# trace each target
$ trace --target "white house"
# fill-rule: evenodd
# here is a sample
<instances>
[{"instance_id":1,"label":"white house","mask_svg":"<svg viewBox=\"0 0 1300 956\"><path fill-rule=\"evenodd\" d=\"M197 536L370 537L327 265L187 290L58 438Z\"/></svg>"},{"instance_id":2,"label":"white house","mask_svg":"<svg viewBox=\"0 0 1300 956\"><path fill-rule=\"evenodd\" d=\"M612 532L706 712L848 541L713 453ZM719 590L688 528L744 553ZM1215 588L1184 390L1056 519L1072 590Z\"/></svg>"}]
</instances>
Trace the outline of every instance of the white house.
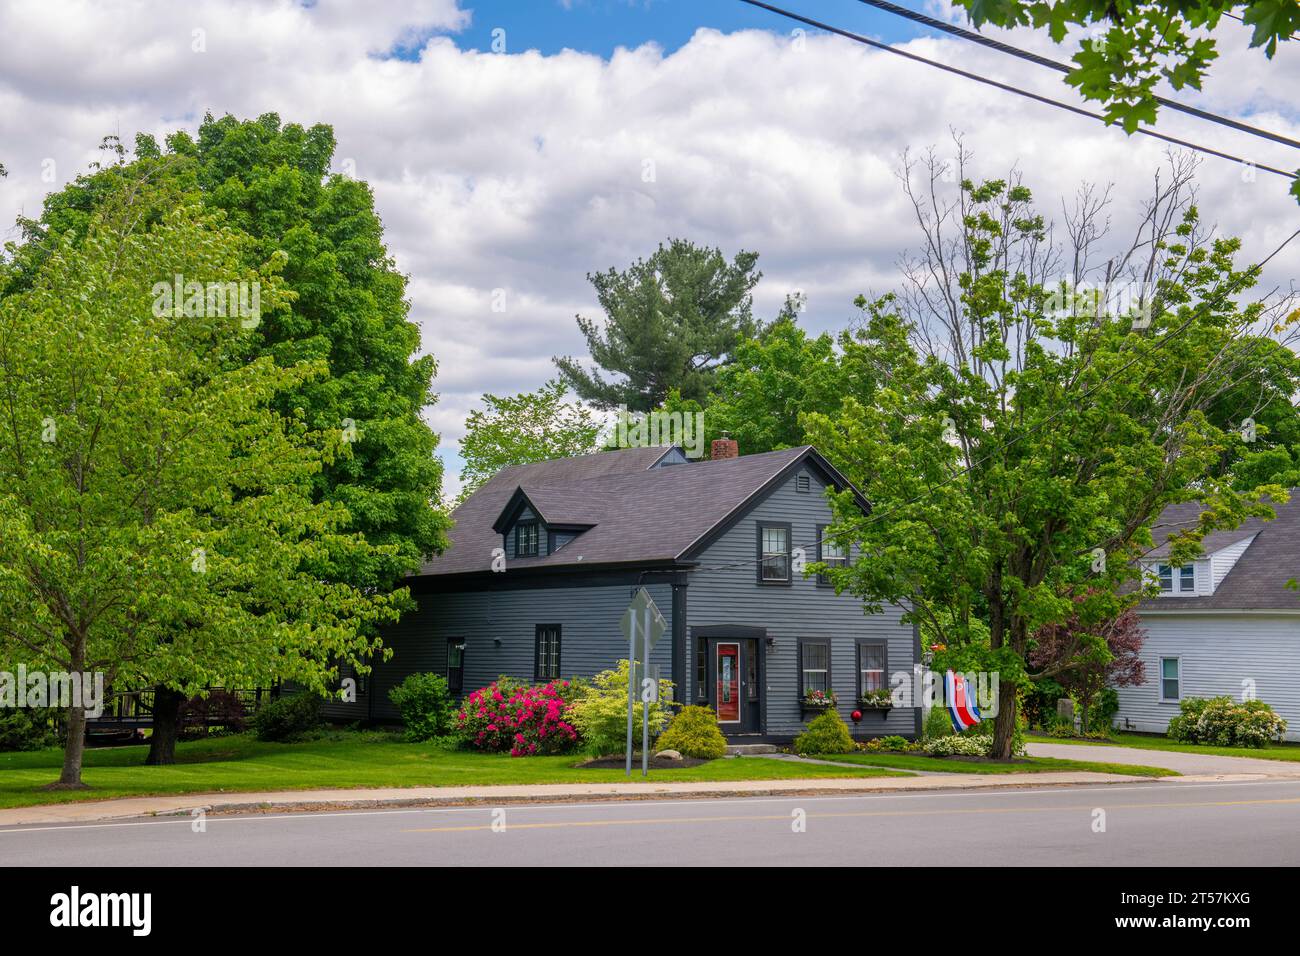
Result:
<instances>
[{"instance_id":1,"label":"white house","mask_svg":"<svg viewBox=\"0 0 1300 956\"><path fill-rule=\"evenodd\" d=\"M1152 531L1159 546L1143 561L1148 574L1159 581L1161 595L1141 601L1137 609L1147 633L1141 652L1147 681L1139 686L1118 688L1120 708L1116 720L1121 729L1164 733L1184 698L1228 695L1238 700L1252 696L1268 703L1288 723L1287 739L1300 741L1300 599L1300 591L1287 588L1287 581L1300 578L1300 489L1293 489L1290 503L1273 506L1277 517L1268 523L1253 518L1234 531L1208 534L1203 542L1203 558L1177 568L1168 565L1168 536L1195 525L1201 506L1186 503L1166 509Z\"/></svg>"}]
</instances>

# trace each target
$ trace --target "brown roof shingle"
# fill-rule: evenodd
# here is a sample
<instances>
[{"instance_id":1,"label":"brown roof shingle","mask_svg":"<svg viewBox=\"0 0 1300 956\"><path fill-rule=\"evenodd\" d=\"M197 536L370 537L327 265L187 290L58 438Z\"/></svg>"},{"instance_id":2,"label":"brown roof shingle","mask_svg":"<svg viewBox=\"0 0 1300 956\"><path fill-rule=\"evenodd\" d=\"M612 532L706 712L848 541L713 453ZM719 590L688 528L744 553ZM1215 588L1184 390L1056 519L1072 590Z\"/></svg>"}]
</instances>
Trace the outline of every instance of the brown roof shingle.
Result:
<instances>
[{"instance_id":1,"label":"brown roof shingle","mask_svg":"<svg viewBox=\"0 0 1300 956\"><path fill-rule=\"evenodd\" d=\"M692 545L796 461L811 453L824 465L815 451L808 446L714 461L698 461L652 468L667 448L630 449L506 468L491 479L455 510L449 550L423 564L421 576L490 571L492 549L501 547L502 538L492 527L517 490L522 490L547 523L591 525L572 542L554 554L533 558L506 557L511 569L669 561L680 558Z\"/></svg>"},{"instance_id":2,"label":"brown roof shingle","mask_svg":"<svg viewBox=\"0 0 1300 956\"><path fill-rule=\"evenodd\" d=\"M1300 592L1286 587L1288 579L1300 578L1300 489L1292 489L1290 502L1284 504L1272 503L1275 515L1272 521L1250 518L1235 530L1207 534L1202 544L1205 555L1256 536L1212 595L1193 597L1164 596L1142 600L1139 610L1300 610ZM1194 502L1167 507L1151 530L1158 547L1151 552L1151 558L1168 555L1168 538L1181 530L1194 527L1203 508Z\"/></svg>"}]
</instances>

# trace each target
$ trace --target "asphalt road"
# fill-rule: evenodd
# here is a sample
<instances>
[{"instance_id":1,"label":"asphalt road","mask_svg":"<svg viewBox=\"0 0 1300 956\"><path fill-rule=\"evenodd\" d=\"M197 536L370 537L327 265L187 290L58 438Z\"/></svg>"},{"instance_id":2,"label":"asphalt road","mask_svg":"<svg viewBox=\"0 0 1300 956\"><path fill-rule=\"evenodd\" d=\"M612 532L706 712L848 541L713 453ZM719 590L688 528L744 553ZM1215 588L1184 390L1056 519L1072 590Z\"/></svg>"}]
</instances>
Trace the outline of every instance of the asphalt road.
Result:
<instances>
[{"instance_id":1,"label":"asphalt road","mask_svg":"<svg viewBox=\"0 0 1300 956\"><path fill-rule=\"evenodd\" d=\"M203 833L187 818L0 829L0 866L205 865L542 865L844 864L849 865L936 865L960 859L967 865L1292 865L1300 863L1300 781L1208 784L1147 783L1058 789L702 800L670 800L207 817Z\"/></svg>"}]
</instances>

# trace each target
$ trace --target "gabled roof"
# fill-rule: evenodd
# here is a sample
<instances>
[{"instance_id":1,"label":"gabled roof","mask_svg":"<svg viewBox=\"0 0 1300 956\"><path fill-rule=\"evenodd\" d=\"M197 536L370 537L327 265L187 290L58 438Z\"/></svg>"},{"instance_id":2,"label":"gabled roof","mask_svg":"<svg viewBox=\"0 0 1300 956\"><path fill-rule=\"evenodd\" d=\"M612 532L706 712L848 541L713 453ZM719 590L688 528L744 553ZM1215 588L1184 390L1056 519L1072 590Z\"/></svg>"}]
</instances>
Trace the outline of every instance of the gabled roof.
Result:
<instances>
[{"instance_id":1,"label":"gabled roof","mask_svg":"<svg viewBox=\"0 0 1300 956\"><path fill-rule=\"evenodd\" d=\"M1202 548L1207 556L1255 536L1212 594L1194 597L1168 596L1144 599L1139 605L1139 610L1300 610L1300 591L1286 589L1288 579L1300 578L1300 489L1292 489L1290 502L1284 504L1272 503L1275 515L1274 520L1249 519L1232 531L1211 532L1203 539ZM1196 526L1203 507L1195 502L1167 507L1152 528L1153 541L1158 545L1147 558L1166 557L1169 552L1169 537Z\"/></svg>"},{"instance_id":2,"label":"gabled roof","mask_svg":"<svg viewBox=\"0 0 1300 956\"><path fill-rule=\"evenodd\" d=\"M665 563L690 560L733 517L805 463L837 488L853 490L865 510L866 500L811 445L768 453L654 467L669 449L658 447L629 449L505 468L455 509L448 551L423 564L421 576L483 572L491 570L492 550L502 546L502 521L525 499L549 524L588 527L578 538L557 553L533 558L506 557L511 570Z\"/></svg>"}]
</instances>

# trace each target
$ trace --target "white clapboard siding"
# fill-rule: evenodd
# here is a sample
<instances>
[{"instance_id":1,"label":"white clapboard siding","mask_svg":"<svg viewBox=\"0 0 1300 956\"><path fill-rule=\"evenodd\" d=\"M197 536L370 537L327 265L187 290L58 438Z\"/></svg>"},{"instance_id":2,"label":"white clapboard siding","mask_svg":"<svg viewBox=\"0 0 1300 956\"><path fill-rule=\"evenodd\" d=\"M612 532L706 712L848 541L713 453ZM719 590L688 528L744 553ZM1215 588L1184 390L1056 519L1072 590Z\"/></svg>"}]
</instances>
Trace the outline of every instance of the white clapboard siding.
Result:
<instances>
[{"instance_id":1,"label":"white clapboard siding","mask_svg":"<svg viewBox=\"0 0 1300 956\"><path fill-rule=\"evenodd\" d=\"M1142 613L1142 622L1147 634L1140 654L1145 664L1145 684L1117 689L1120 707L1116 720L1120 727L1147 732L1166 732L1169 719L1178 714L1178 704L1160 701L1160 659L1170 656L1181 659L1181 698L1227 696L1241 700L1246 681L1254 680L1255 697L1268 703L1288 724L1287 739L1300 741L1300 685L1294 678L1300 670L1300 615L1239 612L1203 613L1188 612L1172 614Z\"/></svg>"}]
</instances>

